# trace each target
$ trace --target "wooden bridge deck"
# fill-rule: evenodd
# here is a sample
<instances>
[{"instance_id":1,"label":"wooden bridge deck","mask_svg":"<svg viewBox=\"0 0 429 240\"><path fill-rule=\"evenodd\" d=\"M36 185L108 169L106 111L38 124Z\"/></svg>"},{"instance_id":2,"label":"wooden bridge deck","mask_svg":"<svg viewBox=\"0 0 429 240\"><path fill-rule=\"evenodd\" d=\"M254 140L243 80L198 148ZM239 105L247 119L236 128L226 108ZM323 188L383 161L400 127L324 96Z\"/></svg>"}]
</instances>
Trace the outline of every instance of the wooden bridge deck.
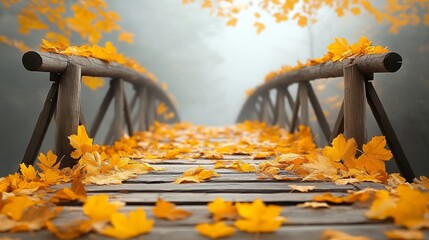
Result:
<instances>
[{"instance_id":1,"label":"wooden bridge deck","mask_svg":"<svg viewBox=\"0 0 429 240\"><path fill-rule=\"evenodd\" d=\"M127 180L122 185L86 185L87 196L102 194L108 194L110 200L119 200L125 202L126 206L119 211L126 212L142 207L146 212L148 219L155 219L155 225L151 232L141 236L136 239L207 239L195 230L195 224L212 221L206 205L218 197L231 201L240 202L251 202L258 198L269 204L274 204L282 206L282 215L288 219L278 231L258 235L238 231L228 239L320 239L322 232L327 229L343 231L350 234L364 236L374 239L387 239L383 231L399 228L390 221L373 221L366 218L364 214L368 209L368 205L359 204L341 204L333 205L329 208L301 208L296 204L312 201L314 196L329 192L339 196L344 195L350 190L360 190L366 187L379 188L384 188L382 184L364 183L349 185L336 185L332 182L279 181L272 179L258 179L257 172L241 173L231 169L215 169L221 176L213 178L203 183L193 183L179 184L173 183L184 171L192 167L203 166L207 169L212 169L215 161L207 159L172 159L151 163L151 165L165 168L165 170L141 175L137 178ZM152 209L158 198L173 202L179 207L193 213L189 218L177 221L170 221L157 219L153 216ZM62 212L52 223L57 224L67 223L73 220L85 218L81 205L74 203L65 204ZM8 233L0 234L0 237L9 237L21 239L56 239L55 235L45 230L36 232ZM224 155L223 160L237 160L257 164L265 160L253 160L250 156L240 155ZM307 192L292 191L290 185L316 186L314 190ZM99 234L91 233L80 238L82 239L110 239ZM70 184L53 186L53 189L60 189ZM425 235L429 237L429 232L425 230Z\"/></svg>"}]
</instances>

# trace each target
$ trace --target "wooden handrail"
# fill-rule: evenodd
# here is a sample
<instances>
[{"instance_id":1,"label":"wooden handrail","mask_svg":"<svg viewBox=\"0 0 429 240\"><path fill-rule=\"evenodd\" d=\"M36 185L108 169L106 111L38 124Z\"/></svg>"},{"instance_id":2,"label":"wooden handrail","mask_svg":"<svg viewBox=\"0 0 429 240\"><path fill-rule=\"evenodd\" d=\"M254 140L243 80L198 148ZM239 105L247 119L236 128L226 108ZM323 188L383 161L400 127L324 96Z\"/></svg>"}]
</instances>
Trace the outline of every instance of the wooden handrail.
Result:
<instances>
[{"instance_id":1,"label":"wooden handrail","mask_svg":"<svg viewBox=\"0 0 429 240\"><path fill-rule=\"evenodd\" d=\"M105 142L110 144L112 140L119 140L127 126L129 134L133 134L133 123L139 122L138 130L147 130L152 123L158 119L155 102L162 102L174 116L170 119L164 120L170 122L179 122L178 113L172 101L163 89L146 75L138 72L115 62L106 62L98 59L75 56L68 56L60 54L30 51L23 55L22 61L25 68L30 71L49 72L51 76L50 80L54 82L45 103L22 162L29 165L34 163L55 110L56 113L56 133L54 150L61 161L61 167L72 167L77 162L69 156L72 150L69 143L68 136L76 133L78 125L85 123L81 109L80 98L81 76L106 77L111 78L110 87L100 107L90 131L91 138L95 136L100 125L111 102L114 102L114 118ZM125 93L123 82L132 84L136 92L130 108ZM133 107L137 105L138 109L133 121L131 116Z\"/></svg>"},{"instance_id":2,"label":"wooden handrail","mask_svg":"<svg viewBox=\"0 0 429 240\"><path fill-rule=\"evenodd\" d=\"M308 125L309 117L309 104L312 105L318 122L327 141L331 141L333 137L343 132L346 138L354 138L360 148L367 141L366 136L365 116L367 103L369 104L379 126L386 138L388 144L391 149L397 164L403 176L409 181L413 180L414 174L400 145L392 126L371 82L374 78L374 73L395 72L402 67L402 58L398 53L391 52L384 54L367 55L335 62L331 61L312 66L307 66L300 69L277 75L269 81L257 87L247 99L242 108L236 122L254 119L262 120L268 124L273 124L283 127L288 127L291 133L296 130L298 123ZM344 99L332 133L324 115L320 104L310 82L318 79L333 78L335 77L344 77ZM272 113L273 119L269 118L268 104L272 104L270 97L270 90L277 93L276 104ZM296 83L298 84L298 92L294 101L289 92L288 87ZM283 119L287 116L286 108L288 104L284 104L285 96L289 104L292 115L290 120ZM262 104L258 105L262 98Z\"/></svg>"}]
</instances>

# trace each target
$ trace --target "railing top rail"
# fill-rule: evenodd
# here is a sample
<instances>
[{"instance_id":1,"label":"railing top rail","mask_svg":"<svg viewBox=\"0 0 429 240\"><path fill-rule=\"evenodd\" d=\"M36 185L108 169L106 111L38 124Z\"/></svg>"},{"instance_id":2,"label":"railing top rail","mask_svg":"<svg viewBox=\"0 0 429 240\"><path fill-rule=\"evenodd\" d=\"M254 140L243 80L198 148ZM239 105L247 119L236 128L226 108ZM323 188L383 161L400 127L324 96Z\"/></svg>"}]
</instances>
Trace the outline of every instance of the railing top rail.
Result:
<instances>
[{"instance_id":1,"label":"railing top rail","mask_svg":"<svg viewBox=\"0 0 429 240\"><path fill-rule=\"evenodd\" d=\"M25 68L30 71L49 72L53 72L57 73L64 72L70 62L71 63L81 66L81 74L85 76L103 77L107 77L121 79L128 82L136 87L144 87L156 94L158 98L166 103L168 107L174 111L175 117L178 114L176 109L169 97L163 89L146 75L138 72L120 64L115 62L106 62L99 59L77 56L69 56L61 54L49 53L34 51L30 51L23 54L22 61Z\"/></svg>"},{"instance_id":2,"label":"railing top rail","mask_svg":"<svg viewBox=\"0 0 429 240\"><path fill-rule=\"evenodd\" d=\"M106 62L99 59L79 56L69 56L61 54L32 51L28 51L23 55L22 60L24 66L28 71L51 72L63 72L67 67L69 62L80 66L82 75L87 76L104 77L119 78L129 82L134 85L146 85L152 87L158 87L149 77L144 74L138 72L120 64L115 62Z\"/></svg>"},{"instance_id":3,"label":"railing top rail","mask_svg":"<svg viewBox=\"0 0 429 240\"><path fill-rule=\"evenodd\" d=\"M307 66L297 70L278 75L264 84L256 88L254 93L259 93L280 86L291 79L295 79L295 81L308 81L317 79L339 77L343 76L343 68L348 65L352 64L356 64L361 72L365 74L369 74L383 72L396 72L401 68L402 62L402 58L398 53L390 52L391 53L380 54L366 55L352 59L346 59L342 61L333 62L331 61L312 66Z\"/></svg>"}]
</instances>

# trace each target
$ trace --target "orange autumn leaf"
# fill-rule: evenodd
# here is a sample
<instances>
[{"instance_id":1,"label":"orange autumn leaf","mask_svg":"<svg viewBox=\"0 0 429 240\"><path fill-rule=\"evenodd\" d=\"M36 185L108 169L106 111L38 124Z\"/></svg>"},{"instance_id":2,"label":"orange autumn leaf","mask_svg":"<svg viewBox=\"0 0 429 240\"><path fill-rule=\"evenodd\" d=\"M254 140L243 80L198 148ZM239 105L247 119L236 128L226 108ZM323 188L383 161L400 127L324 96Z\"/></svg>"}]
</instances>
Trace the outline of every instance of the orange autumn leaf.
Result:
<instances>
[{"instance_id":1,"label":"orange autumn leaf","mask_svg":"<svg viewBox=\"0 0 429 240\"><path fill-rule=\"evenodd\" d=\"M124 214L116 212L111 215L110 220L112 227L107 227L102 230L102 234L111 237L121 239L126 239L135 237L149 232L153 227L154 221L146 218L146 214L142 208L138 208L134 211L129 212L128 217Z\"/></svg>"},{"instance_id":2,"label":"orange autumn leaf","mask_svg":"<svg viewBox=\"0 0 429 240\"><path fill-rule=\"evenodd\" d=\"M47 204L42 206L40 205L36 205L30 206L26 208L21 218L15 225L11 230L11 232L26 231L32 231L39 230L45 227L46 222L58 216L58 214L62 211L62 207L54 207Z\"/></svg>"},{"instance_id":3,"label":"orange autumn leaf","mask_svg":"<svg viewBox=\"0 0 429 240\"><path fill-rule=\"evenodd\" d=\"M308 186L292 185L287 185L293 190L291 191L307 192L308 192L315 189L317 187L313 186Z\"/></svg>"},{"instance_id":4,"label":"orange autumn leaf","mask_svg":"<svg viewBox=\"0 0 429 240\"><path fill-rule=\"evenodd\" d=\"M211 239L217 239L225 237L231 236L235 233L235 229L224 222L220 221L221 222L216 222L211 224L209 223L201 223L196 225L195 229L202 235L207 237Z\"/></svg>"},{"instance_id":5,"label":"orange autumn leaf","mask_svg":"<svg viewBox=\"0 0 429 240\"><path fill-rule=\"evenodd\" d=\"M218 162L217 160L214 166L215 169L220 168L234 169L235 170L238 172L255 172L256 170L255 166L251 165L253 164L246 163L240 160L234 161L227 161L219 160Z\"/></svg>"},{"instance_id":6,"label":"orange autumn leaf","mask_svg":"<svg viewBox=\"0 0 429 240\"><path fill-rule=\"evenodd\" d=\"M77 178L73 178L71 186L71 188L63 188L57 191L53 197L51 199L52 202L56 203L62 201L73 201L78 200L82 202L85 202L86 198L86 191L81 179L76 177Z\"/></svg>"},{"instance_id":7,"label":"orange autumn leaf","mask_svg":"<svg viewBox=\"0 0 429 240\"><path fill-rule=\"evenodd\" d=\"M281 210L282 210L280 206L272 205L267 205L259 199L255 199L252 203L236 203L237 210L241 218L236 220L234 224L239 230L252 233L260 233L273 232L280 228L282 224L286 219L280 216Z\"/></svg>"},{"instance_id":8,"label":"orange autumn leaf","mask_svg":"<svg viewBox=\"0 0 429 240\"><path fill-rule=\"evenodd\" d=\"M75 150L71 153L72 158L77 159L78 159L85 153L90 153L95 151L99 149L98 145L93 145L93 139L89 137L86 131L86 129L84 125L80 125L77 131L77 135L73 135L69 136L70 144Z\"/></svg>"},{"instance_id":9,"label":"orange autumn leaf","mask_svg":"<svg viewBox=\"0 0 429 240\"><path fill-rule=\"evenodd\" d=\"M209 179L215 176L221 176L218 174L213 170L208 170L201 166L196 167L198 168L191 168L185 171L182 176L176 179L174 183L179 183L177 184L184 183L199 183Z\"/></svg>"},{"instance_id":10,"label":"orange autumn leaf","mask_svg":"<svg viewBox=\"0 0 429 240\"><path fill-rule=\"evenodd\" d=\"M429 193L425 192L421 192L413 189L407 185L400 185L397 189L397 194L399 198L394 209L391 209L391 216L394 220L395 224L398 225L404 226L410 229L415 228L420 228L426 225L427 227L429 224L429 220L425 218L425 214L429 211L428 203L429 205Z\"/></svg>"},{"instance_id":11,"label":"orange autumn leaf","mask_svg":"<svg viewBox=\"0 0 429 240\"><path fill-rule=\"evenodd\" d=\"M167 112L167 108L165 104L166 103L160 102L162 103L159 103L156 111L158 115L159 115L163 114Z\"/></svg>"},{"instance_id":12,"label":"orange autumn leaf","mask_svg":"<svg viewBox=\"0 0 429 240\"><path fill-rule=\"evenodd\" d=\"M37 173L35 169L32 165L29 165L28 167L23 163L21 163L20 166L20 171L24 178L25 179L28 181L33 181L37 179Z\"/></svg>"},{"instance_id":13,"label":"orange autumn leaf","mask_svg":"<svg viewBox=\"0 0 429 240\"><path fill-rule=\"evenodd\" d=\"M392 229L394 230L385 231L384 233L389 239L400 240L423 240L424 238L424 234L422 231L414 230Z\"/></svg>"},{"instance_id":14,"label":"orange autumn leaf","mask_svg":"<svg viewBox=\"0 0 429 240\"><path fill-rule=\"evenodd\" d=\"M321 240L371 240L370 238L363 236L354 236L340 231L328 229L326 230L324 230L321 234Z\"/></svg>"},{"instance_id":15,"label":"orange autumn leaf","mask_svg":"<svg viewBox=\"0 0 429 240\"><path fill-rule=\"evenodd\" d=\"M24 196L13 196L8 198L5 202L1 210L1 213L8 216L12 219L16 221L20 220L22 217L24 212L27 208L36 204L36 203L27 196L23 195Z\"/></svg>"},{"instance_id":16,"label":"orange autumn leaf","mask_svg":"<svg viewBox=\"0 0 429 240\"><path fill-rule=\"evenodd\" d=\"M156 218L166 219L170 221L174 221L183 219L187 218L192 215L191 213L187 211L182 209L176 208L176 205L173 203L171 203L160 198L158 198L158 199L155 206L152 210Z\"/></svg>"},{"instance_id":17,"label":"orange autumn leaf","mask_svg":"<svg viewBox=\"0 0 429 240\"><path fill-rule=\"evenodd\" d=\"M49 150L47 154L40 153L39 158L38 156L39 163L37 163L37 165L42 171L46 171L48 169L57 169L59 168L59 164L57 162L57 156L51 151L53 150Z\"/></svg>"},{"instance_id":18,"label":"orange autumn leaf","mask_svg":"<svg viewBox=\"0 0 429 240\"><path fill-rule=\"evenodd\" d=\"M305 202L301 204L296 205L298 206L296 207L307 208L330 208L330 204L329 206L326 202Z\"/></svg>"},{"instance_id":19,"label":"orange autumn leaf","mask_svg":"<svg viewBox=\"0 0 429 240\"><path fill-rule=\"evenodd\" d=\"M121 42L125 42L130 44L133 43L134 34L128 32L122 31L118 36L118 40Z\"/></svg>"},{"instance_id":20,"label":"orange autumn leaf","mask_svg":"<svg viewBox=\"0 0 429 240\"><path fill-rule=\"evenodd\" d=\"M79 219L73 221L66 224L59 225L59 226L54 224L50 221L46 222L46 226L49 231L55 234L58 238L63 239L75 239L91 231L92 227L92 221L87 219Z\"/></svg>"},{"instance_id":21,"label":"orange autumn leaf","mask_svg":"<svg viewBox=\"0 0 429 240\"><path fill-rule=\"evenodd\" d=\"M211 214L212 214L214 221L217 221L225 219L235 219L239 216L238 215L237 209L233 202L228 201L224 201L222 198L218 197L213 201L209 203L208 204L208 209Z\"/></svg>"},{"instance_id":22,"label":"orange autumn leaf","mask_svg":"<svg viewBox=\"0 0 429 240\"><path fill-rule=\"evenodd\" d=\"M391 197L388 191L384 190L380 190L375 193L375 198L371 205L370 209L365 213L366 217L370 218L371 219L383 220L389 217L391 213L391 210L395 208L396 207L397 199L393 197Z\"/></svg>"},{"instance_id":23,"label":"orange autumn leaf","mask_svg":"<svg viewBox=\"0 0 429 240\"><path fill-rule=\"evenodd\" d=\"M357 148L357 144L355 140L354 139L350 139L346 140L343 134L339 134L332 142L332 146L333 147L327 146L323 149L323 155L327 157L332 161L338 162L342 160L347 161L354 158L354 156L356 153Z\"/></svg>"},{"instance_id":24,"label":"orange autumn leaf","mask_svg":"<svg viewBox=\"0 0 429 240\"><path fill-rule=\"evenodd\" d=\"M102 78L98 77L83 76L82 78L82 82L89 88L92 90L95 90L99 88L104 86L104 80Z\"/></svg>"},{"instance_id":25,"label":"orange autumn leaf","mask_svg":"<svg viewBox=\"0 0 429 240\"><path fill-rule=\"evenodd\" d=\"M365 169L370 173L385 172L385 165L384 161L388 161L392 158L392 154L390 150L385 149L386 144L386 140L384 136L374 136L368 143L363 145L363 154L356 160L363 165Z\"/></svg>"},{"instance_id":26,"label":"orange autumn leaf","mask_svg":"<svg viewBox=\"0 0 429 240\"><path fill-rule=\"evenodd\" d=\"M83 211L91 220L96 221L104 221L110 219L110 217L120 209L124 204L121 202L109 202L108 199L108 195L106 194L102 194L100 195L96 195L88 197L87 200L83 206Z\"/></svg>"},{"instance_id":27,"label":"orange autumn leaf","mask_svg":"<svg viewBox=\"0 0 429 240\"><path fill-rule=\"evenodd\" d=\"M238 19L236 18L232 18L230 19L226 22L226 23L227 26L231 26L232 27L236 26Z\"/></svg>"}]
</instances>

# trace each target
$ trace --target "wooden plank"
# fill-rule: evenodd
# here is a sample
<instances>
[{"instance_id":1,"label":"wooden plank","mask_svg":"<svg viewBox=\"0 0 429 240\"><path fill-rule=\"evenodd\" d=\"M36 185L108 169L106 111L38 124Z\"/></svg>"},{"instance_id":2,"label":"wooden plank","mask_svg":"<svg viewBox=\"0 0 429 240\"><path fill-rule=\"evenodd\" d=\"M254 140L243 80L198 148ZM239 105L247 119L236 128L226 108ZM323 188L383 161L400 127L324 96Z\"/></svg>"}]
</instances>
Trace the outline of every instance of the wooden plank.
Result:
<instances>
[{"instance_id":1,"label":"wooden plank","mask_svg":"<svg viewBox=\"0 0 429 240\"><path fill-rule=\"evenodd\" d=\"M204 182L202 183L196 183L178 184L172 183L150 184L143 184L137 183L133 184L111 185L103 185L99 186L95 185L87 185L86 188L87 192L194 192L217 193L283 193L292 192L292 188L288 185L292 184L300 186L306 186L310 185L316 188L310 192L344 192L348 190L354 190L355 188L350 185L335 185L334 183L324 182L314 182L310 183L302 182L274 182L266 183L268 182L250 183L244 182L240 183L234 182L225 183L219 182ZM52 187L56 189L63 187L62 185Z\"/></svg>"},{"instance_id":2,"label":"wooden plank","mask_svg":"<svg viewBox=\"0 0 429 240\"><path fill-rule=\"evenodd\" d=\"M362 74L356 64L351 64L351 65L344 67L344 135L347 139L353 137L361 150L363 144L366 143L366 136L365 117L366 111L365 90L364 86L365 82L365 77L363 73Z\"/></svg>"},{"instance_id":3,"label":"wooden plank","mask_svg":"<svg viewBox=\"0 0 429 240\"><path fill-rule=\"evenodd\" d=\"M392 224L381 224L340 225L305 226L284 226L272 233L268 233L254 234L242 232L237 230L233 236L222 238L223 239L255 239L256 235L258 239L268 240L289 239L321 239L321 233L327 229L342 231L352 235L369 237L370 239L377 240L384 240L388 238L384 235L384 231L391 230L397 228ZM182 226L170 227L157 226L158 220L156 220L155 227L148 233L140 236L135 239L155 240L164 239L187 240L207 240L208 238L199 234L195 229L195 226L181 227ZM17 239L21 239L25 240L29 239L40 239L53 240L57 239L54 234L51 233L46 230L35 232L21 232L13 233L13 237ZM84 240L94 240L92 239L109 240L113 239L98 234L91 233L78 238ZM11 237L11 233L1 233L0 237L7 239ZM425 239L429 238L429 230L424 230Z\"/></svg>"},{"instance_id":4,"label":"wooden plank","mask_svg":"<svg viewBox=\"0 0 429 240\"><path fill-rule=\"evenodd\" d=\"M73 167L77 160L71 158L70 154L73 150L72 146L70 145L68 137L73 134L76 134L79 123L80 111L80 102L81 80L81 68L78 64L69 63L65 71L61 74L59 82L58 97L56 111L55 149L55 152L61 161L60 168Z\"/></svg>"},{"instance_id":5,"label":"wooden plank","mask_svg":"<svg viewBox=\"0 0 429 240\"><path fill-rule=\"evenodd\" d=\"M386 136L386 140L388 145L391 150L394 157L396 163L401 173L406 179L408 182L412 182L415 177L415 175L403 150L398 139L391 123L374 87L372 83L367 80L365 84L366 90L366 94L368 101L368 103L379 126L382 132L382 134Z\"/></svg>"},{"instance_id":6,"label":"wooden plank","mask_svg":"<svg viewBox=\"0 0 429 240\"><path fill-rule=\"evenodd\" d=\"M283 225L293 225L297 226L304 225L316 225L339 224L376 224L380 222L374 221L368 220L365 216L366 208L358 208L351 206L331 206L331 208L323 208L316 209L306 208L302 208L294 206L282 206L281 216L287 217L288 221ZM192 213L190 217L186 219L178 221L169 221L160 219L156 219L156 227L194 226L199 223L210 221L211 216L206 205L186 205L180 206L177 207ZM61 223L76 219L86 218L81 207L65 206L61 214L52 222L57 223ZM155 204L148 206L126 206L118 210L123 213L127 213L141 207L145 210L147 218L151 219L155 218L152 210Z\"/></svg>"},{"instance_id":7,"label":"wooden plank","mask_svg":"<svg viewBox=\"0 0 429 240\"><path fill-rule=\"evenodd\" d=\"M119 193L115 192L116 193L109 193L109 198L122 201L128 204L153 204L160 197L168 201L172 201L179 204L206 204L212 201L218 197L220 197L226 201L251 202L257 198L258 198L265 202L279 204L283 205L300 203L308 201L312 201L313 197L322 194L319 192L302 193L298 192L289 193L291 192L275 193L221 193L187 192L123 192ZM333 195L338 196L345 195L344 193L333 192ZM87 195L99 195L99 192L91 192Z\"/></svg>"},{"instance_id":8,"label":"wooden plank","mask_svg":"<svg viewBox=\"0 0 429 240\"><path fill-rule=\"evenodd\" d=\"M272 179L257 179L258 175L255 173L241 173L237 174L225 174L220 177L213 178L209 181L214 182L278 182L278 180ZM143 174L136 178L127 180L123 183L167 183L174 182L176 178L180 177L182 175L180 174ZM289 176L294 177L293 174ZM287 182L292 182L291 180Z\"/></svg>"},{"instance_id":9,"label":"wooden plank","mask_svg":"<svg viewBox=\"0 0 429 240\"><path fill-rule=\"evenodd\" d=\"M48 93L42 110L39 116L37 121L32 135L23 158L21 162L28 166L29 165L33 165L35 162L38 154L51 121L56 107L58 90L58 83L54 82L51 87ZM51 78L55 75L54 77L57 78L59 76L56 74L51 74Z\"/></svg>"}]
</instances>

